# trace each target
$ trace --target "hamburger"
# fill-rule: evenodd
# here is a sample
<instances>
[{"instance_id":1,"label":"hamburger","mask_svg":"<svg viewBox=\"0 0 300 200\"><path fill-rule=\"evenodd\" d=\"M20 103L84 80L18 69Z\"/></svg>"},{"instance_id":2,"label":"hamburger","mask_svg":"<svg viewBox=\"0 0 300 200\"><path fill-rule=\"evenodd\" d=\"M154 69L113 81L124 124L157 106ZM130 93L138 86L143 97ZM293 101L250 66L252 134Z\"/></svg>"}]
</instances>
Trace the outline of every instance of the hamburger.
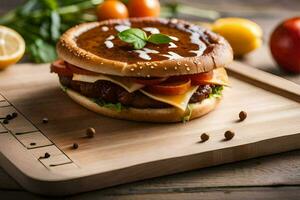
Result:
<instances>
[{"instance_id":1,"label":"hamburger","mask_svg":"<svg viewBox=\"0 0 300 200\"><path fill-rule=\"evenodd\" d=\"M224 38L200 26L176 19L137 18L122 20L110 20L99 22L85 23L72 28L62 35L57 45L57 52L60 58L51 65L51 72L56 73L64 91L75 101L90 110L109 117L136 121L159 122L176 122L185 121L200 117L215 109L222 98L223 87L228 85L228 78L224 68L233 61L233 55L231 47Z\"/></svg>"}]
</instances>

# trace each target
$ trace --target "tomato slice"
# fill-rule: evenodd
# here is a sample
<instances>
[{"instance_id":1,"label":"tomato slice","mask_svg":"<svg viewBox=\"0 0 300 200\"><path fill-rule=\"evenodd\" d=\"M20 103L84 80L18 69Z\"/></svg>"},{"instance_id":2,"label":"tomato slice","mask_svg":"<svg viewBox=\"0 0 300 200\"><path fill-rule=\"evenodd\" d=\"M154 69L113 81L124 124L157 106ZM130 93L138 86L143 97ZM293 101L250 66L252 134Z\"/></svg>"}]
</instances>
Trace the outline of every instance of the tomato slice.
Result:
<instances>
[{"instance_id":1,"label":"tomato slice","mask_svg":"<svg viewBox=\"0 0 300 200\"><path fill-rule=\"evenodd\" d=\"M169 95L179 95L183 94L187 92L191 86L191 80L181 80L177 81L170 81L164 82L160 84L156 85L151 85L146 87L145 90L152 93L156 94Z\"/></svg>"},{"instance_id":2,"label":"tomato slice","mask_svg":"<svg viewBox=\"0 0 300 200\"><path fill-rule=\"evenodd\" d=\"M174 76L167 80L178 80L176 81L183 80L191 80L191 84L194 85L201 85L206 84L207 80L209 80L213 78L213 71L211 71L203 73L188 75Z\"/></svg>"},{"instance_id":3,"label":"tomato slice","mask_svg":"<svg viewBox=\"0 0 300 200\"><path fill-rule=\"evenodd\" d=\"M134 82L144 85L156 85L161 83L167 80L169 78L132 78Z\"/></svg>"},{"instance_id":4,"label":"tomato slice","mask_svg":"<svg viewBox=\"0 0 300 200\"><path fill-rule=\"evenodd\" d=\"M60 75L67 76L73 76L73 72L69 69L67 68L65 63L64 61L59 59L59 60L54 61L51 65L51 71L52 73L56 73Z\"/></svg>"},{"instance_id":5,"label":"tomato slice","mask_svg":"<svg viewBox=\"0 0 300 200\"><path fill-rule=\"evenodd\" d=\"M68 69L72 71L72 72L76 74L89 75L99 75L99 73L94 72L83 69L80 68L69 63L65 62Z\"/></svg>"}]
</instances>

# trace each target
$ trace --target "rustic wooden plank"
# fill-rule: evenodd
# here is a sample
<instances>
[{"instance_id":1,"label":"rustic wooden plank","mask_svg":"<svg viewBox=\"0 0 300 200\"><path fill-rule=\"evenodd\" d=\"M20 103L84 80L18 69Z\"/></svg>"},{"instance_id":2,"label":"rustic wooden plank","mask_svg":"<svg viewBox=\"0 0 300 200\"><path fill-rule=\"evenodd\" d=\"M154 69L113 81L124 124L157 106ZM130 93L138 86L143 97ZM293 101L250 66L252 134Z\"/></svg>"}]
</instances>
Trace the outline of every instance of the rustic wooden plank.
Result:
<instances>
[{"instance_id":1,"label":"rustic wooden plank","mask_svg":"<svg viewBox=\"0 0 300 200\"><path fill-rule=\"evenodd\" d=\"M38 70L40 75L37 79L32 78L32 70L37 71L36 66L25 65L21 68L13 67L0 76L4 81L0 83L5 96L11 100L13 105L29 118L46 136L68 155L68 157L78 165L80 170L76 171L69 170L61 171L67 178L74 177L84 177L81 181L86 181L85 187L76 188L76 192L103 187L173 173L255 157L294 149L298 148L297 138L300 123L299 110L299 103L251 85L235 78L231 77L232 88L226 90L224 99L219 107L213 112L199 120L191 121L187 125L179 124L165 125L138 123L114 120L97 115L86 110L74 103L59 90L55 76L49 75L48 65L41 65ZM223 134L229 127L237 132L236 137L231 141L222 143ZM24 166L28 171L29 158L22 154L22 150L15 147L14 155L27 160L19 163L18 167ZM85 138L85 129L92 125L97 131L97 136L92 139ZM211 138L208 143L199 144L199 134L204 131L209 132ZM250 116L242 123L236 123L240 110L246 110ZM94 174L100 174L98 179L105 180L102 182L89 181L84 178ZM11 72L20 78L13 81L5 81ZM78 142L81 147L75 151L69 148L74 142ZM40 172L39 178L53 175L48 171ZM71 180L63 192L74 190L75 186L71 186ZM46 115L50 120L48 124L41 123L41 119ZM3 138L1 142L6 147L8 138ZM45 181L43 192L49 192ZM29 184L27 179L25 186L38 189ZM28 85L20 90L19 84L24 84ZM26 173L38 172L31 169ZM222 149L222 151L213 152L218 149ZM31 102L34 97L35 103ZM61 111L59 116L57 110ZM11 155L12 152L5 151Z\"/></svg>"},{"instance_id":2,"label":"rustic wooden plank","mask_svg":"<svg viewBox=\"0 0 300 200\"><path fill-rule=\"evenodd\" d=\"M158 199L171 200L178 200L187 199L191 200L196 199L204 199L217 200L222 199L241 200L239 199L248 200L254 200L252 199L261 200L281 200L281 199L298 200L300 197L300 187L254 187L250 188L195 188L175 190L165 190L153 189L155 190L139 193L134 192L136 191L127 191L127 193L112 193L108 191L96 191L73 196L69 197L59 198L56 197L57 200L63 199L74 200L82 200L95 199L95 198L103 200L134 200L141 199L154 200ZM38 196L31 193L19 191L6 191L0 190L0 196L7 200L21 199L24 200L32 200L55 199L47 197Z\"/></svg>"},{"instance_id":3,"label":"rustic wooden plank","mask_svg":"<svg viewBox=\"0 0 300 200\"><path fill-rule=\"evenodd\" d=\"M110 189L116 193L121 193L127 190L134 190L139 191L150 190L156 188L161 188L165 189L172 188L190 188L199 187L203 188L210 187L215 187L260 186L285 185L300 185L300 151L294 151L276 155L243 161L232 164L228 164L216 167L207 168L190 172L175 175L152 179L124 185ZM17 188L15 183L13 179L10 177L0 167L0 189L13 189Z\"/></svg>"}]
</instances>

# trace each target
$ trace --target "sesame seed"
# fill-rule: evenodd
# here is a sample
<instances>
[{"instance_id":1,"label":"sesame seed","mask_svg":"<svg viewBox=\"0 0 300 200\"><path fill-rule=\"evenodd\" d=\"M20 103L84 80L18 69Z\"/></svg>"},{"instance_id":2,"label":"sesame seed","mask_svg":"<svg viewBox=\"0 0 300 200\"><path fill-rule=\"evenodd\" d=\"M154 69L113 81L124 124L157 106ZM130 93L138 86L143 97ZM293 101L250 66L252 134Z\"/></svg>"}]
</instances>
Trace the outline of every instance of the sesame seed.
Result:
<instances>
[{"instance_id":1,"label":"sesame seed","mask_svg":"<svg viewBox=\"0 0 300 200\"><path fill-rule=\"evenodd\" d=\"M164 70L167 71L167 67L164 67Z\"/></svg>"},{"instance_id":2,"label":"sesame seed","mask_svg":"<svg viewBox=\"0 0 300 200\"><path fill-rule=\"evenodd\" d=\"M129 70L133 71L136 69L132 68Z\"/></svg>"},{"instance_id":3,"label":"sesame seed","mask_svg":"<svg viewBox=\"0 0 300 200\"><path fill-rule=\"evenodd\" d=\"M144 68L141 66L138 68L142 70Z\"/></svg>"},{"instance_id":4,"label":"sesame seed","mask_svg":"<svg viewBox=\"0 0 300 200\"><path fill-rule=\"evenodd\" d=\"M152 66L149 68L153 69L156 67Z\"/></svg>"},{"instance_id":5,"label":"sesame seed","mask_svg":"<svg viewBox=\"0 0 300 200\"><path fill-rule=\"evenodd\" d=\"M187 67L188 65L189 64L185 64L183 65Z\"/></svg>"},{"instance_id":6,"label":"sesame seed","mask_svg":"<svg viewBox=\"0 0 300 200\"><path fill-rule=\"evenodd\" d=\"M176 66L173 68L176 70L179 68Z\"/></svg>"},{"instance_id":7,"label":"sesame seed","mask_svg":"<svg viewBox=\"0 0 300 200\"><path fill-rule=\"evenodd\" d=\"M188 71L190 71L190 68L188 67L185 69Z\"/></svg>"},{"instance_id":8,"label":"sesame seed","mask_svg":"<svg viewBox=\"0 0 300 200\"><path fill-rule=\"evenodd\" d=\"M152 77L150 75L146 75L147 79L148 78Z\"/></svg>"}]
</instances>

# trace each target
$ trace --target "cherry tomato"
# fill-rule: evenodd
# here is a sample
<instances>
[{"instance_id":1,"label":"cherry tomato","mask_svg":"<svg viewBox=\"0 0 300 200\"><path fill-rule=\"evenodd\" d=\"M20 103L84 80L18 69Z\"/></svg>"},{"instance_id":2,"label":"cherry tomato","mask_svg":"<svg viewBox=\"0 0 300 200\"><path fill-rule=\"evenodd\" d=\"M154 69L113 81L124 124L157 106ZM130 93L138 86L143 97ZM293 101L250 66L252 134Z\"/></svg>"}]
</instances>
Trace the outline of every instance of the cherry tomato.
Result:
<instances>
[{"instance_id":1,"label":"cherry tomato","mask_svg":"<svg viewBox=\"0 0 300 200\"><path fill-rule=\"evenodd\" d=\"M83 69L80 68L73 65L69 63L65 62L67 69L69 69L72 73L86 75L99 75L98 73L90 71Z\"/></svg>"},{"instance_id":2,"label":"cherry tomato","mask_svg":"<svg viewBox=\"0 0 300 200\"><path fill-rule=\"evenodd\" d=\"M160 5L159 0L129 0L128 4L128 8L130 17L158 17L160 14Z\"/></svg>"},{"instance_id":3,"label":"cherry tomato","mask_svg":"<svg viewBox=\"0 0 300 200\"><path fill-rule=\"evenodd\" d=\"M148 78L150 79L144 78L133 78L133 81L140 84L145 85L156 85L161 83L166 80L168 79L166 78Z\"/></svg>"},{"instance_id":4,"label":"cherry tomato","mask_svg":"<svg viewBox=\"0 0 300 200\"><path fill-rule=\"evenodd\" d=\"M188 75L174 76L169 79L170 80L191 80L192 85L201 85L206 84L207 80L209 80L213 78L213 71L211 71L203 73Z\"/></svg>"},{"instance_id":5,"label":"cherry tomato","mask_svg":"<svg viewBox=\"0 0 300 200\"><path fill-rule=\"evenodd\" d=\"M300 17L296 17L287 20L278 25L274 31L271 36L270 43L270 48L274 59L275 59L279 66L288 71L296 73L300 73Z\"/></svg>"},{"instance_id":6,"label":"cherry tomato","mask_svg":"<svg viewBox=\"0 0 300 200\"><path fill-rule=\"evenodd\" d=\"M115 0L107 0L97 6L97 13L98 19L99 21L103 20L112 19L121 19L128 18L128 12L127 8L121 1Z\"/></svg>"},{"instance_id":7,"label":"cherry tomato","mask_svg":"<svg viewBox=\"0 0 300 200\"><path fill-rule=\"evenodd\" d=\"M187 92L191 86L191 80L186 80L182 81L173 81L169 82L169 81L156 85L147 86L145 89L145 90L150 92L152 93L166 95L179 95L183 94Z\"/></svg>"},{"instance_id":8,"label":"cherry tomato","mask_svg":"<svg viewBox=\"0 0 300 200\"><path fill-rule=\"evenodd\" d=\"M73 76L73 72L69 69L66 66L64 61L62 60L58 60L54 61L51 65L51 71L52 73L56 73L60 75L67 76Z\"/></svg>"}]
</instances>

